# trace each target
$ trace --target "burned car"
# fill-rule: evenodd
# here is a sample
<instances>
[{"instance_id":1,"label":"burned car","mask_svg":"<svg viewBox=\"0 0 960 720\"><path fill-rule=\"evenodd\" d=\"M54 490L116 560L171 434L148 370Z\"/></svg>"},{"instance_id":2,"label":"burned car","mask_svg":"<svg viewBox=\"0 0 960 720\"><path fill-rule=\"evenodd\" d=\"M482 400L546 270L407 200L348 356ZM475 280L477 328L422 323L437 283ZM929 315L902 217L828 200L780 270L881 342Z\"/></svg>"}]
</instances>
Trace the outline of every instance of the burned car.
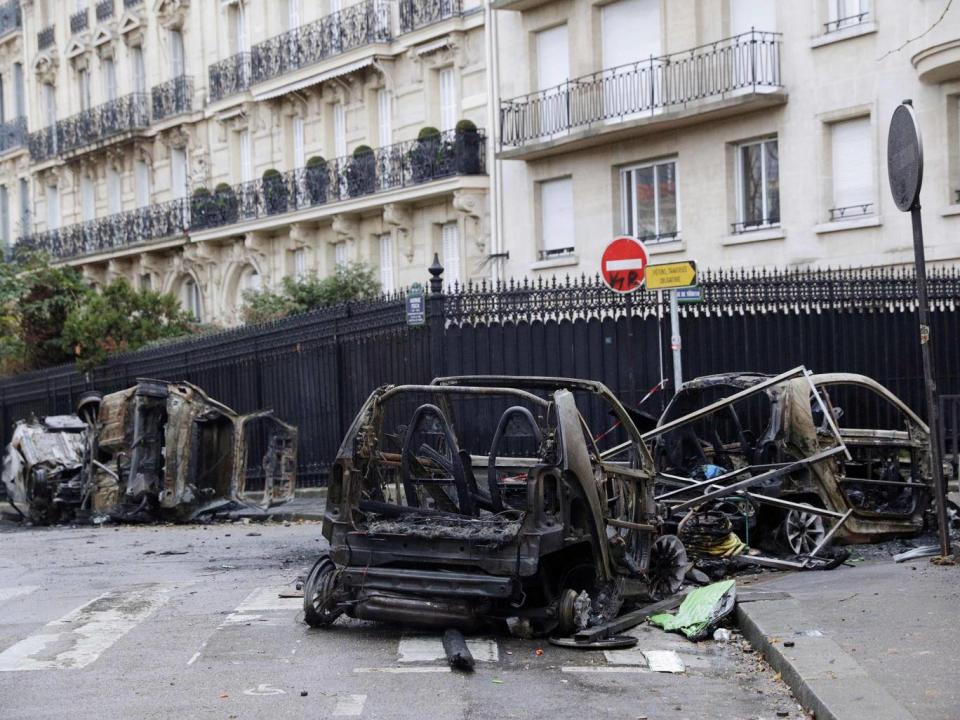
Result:
<instances>
[{"instance_id":1,"label":"burned car","mask_svg":"<svg viewBox=\"0 0 960 720\"><path fill-rule=\"evenodd\" d=\"M171 383L141 378L136 386L102 397L90 392L83 398L69 428L77 434L59 442L70 447L69 475L60 474L70 480L55 487L38 483L38 471L3 473L10 495L20 499L31 519L52 522L76 514L128 522L168 519L182 522L233 504L268 506L289 500L293 495L297 466L297 429L277 419L269 410L243 415L208 397L201 389L187 382ZM63 454L49 441L30 456L39 456L43 479L52 477L48 468ZM52 503L59 511L54 515L44 510Z\"/></svg>"},{"instance_id":2,"label":"burned car","mask_svg":"<svg viewBox=\"0 0 960 720\"><path fill-rule=\"evenodd\" d=\"M812 374L800 368L777 377L741 373L702 377L684 384L664 411L657 429L645 434L658 468L658 500L672 505L675 514L696 510L729 517L738 534L752 545L766 545L796 555L808 554L831 539L841 543L861 542L915 534L923 528L932 495L928 426L891 392L869 377L848 373Z\"/></svg>"},{"instance_id":3,"label":"burned car","mask_svg":"<svg viewBox=\"0 0 960 720\"><path fill-rule=\"evenodd\" d=\"M437 380L430 386L384 386L372 393L352 423L332 467L323 532L331 548L313 567L304 585L305 620L314 627L324 627L344 613L355 618L439 627L506 626L517 633L564 633L611 618L631 599L667 596L680 587L687 565L682 545L675 537L661 535L653 493L653 463L628 412L604 385L591 381L547 378L464 377ZM623 445L616 453L603 457L606 448Z\"/></svg>"}]
</instances>

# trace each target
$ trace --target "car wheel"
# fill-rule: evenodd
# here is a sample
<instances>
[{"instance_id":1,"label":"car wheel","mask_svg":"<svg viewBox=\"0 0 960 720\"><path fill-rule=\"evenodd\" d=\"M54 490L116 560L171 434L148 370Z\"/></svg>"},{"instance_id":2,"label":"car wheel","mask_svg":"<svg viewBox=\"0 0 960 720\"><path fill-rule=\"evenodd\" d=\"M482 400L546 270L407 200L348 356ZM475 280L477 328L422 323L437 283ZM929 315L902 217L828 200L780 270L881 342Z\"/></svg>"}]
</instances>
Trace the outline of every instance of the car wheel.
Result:
<instances>
[{"instance_id":1,"label":"car wheel","mask_svg":"<svg viewBox=\"0 0 960 720\"><path fill-rule=\"evenodd\" d=\"M578 594L575 590L568 588L561 593L558 603L558 624L556 634L562 637L572 635L576 629L576 602Z\"/></svg>"},{"instance_id":2,"label":"car wheel","mask_svg":"<svg viewBox=\"0 0 960 720\"><path fill-rule=\"evenodd\" d=\"M781 525L780 532L782 540L792 553L796 555L809 555L820 542L826 534L822 516L802 510L792 509L787 512Z\"/></svg>"},{"instance_id":3,"label":"car wheel","mask_svg":"<svg viewBox=\"0 0 960 720\"><path fill-rule=\"evenodd\" d=\"M686 551L681 541L675 535L664 535L659 537L653 545L648 572L649 586L648 594L656 601L667 598L679 591L687 571L688 560Z\"/></svg>"},{"instance_id":4,"label":"car wheel","mask_svg":"<svg viewBox=\"0 0 960 720\"><path fill-rule=\"evenodd\" d=\"M335 588L337 573L336 566L330 558L324 555L316 562L310 571L304 584L304 620L310 626L316 628L328 627L342 614L342 610L337 609L333 595Z\"/></svg>"}]
</instances>

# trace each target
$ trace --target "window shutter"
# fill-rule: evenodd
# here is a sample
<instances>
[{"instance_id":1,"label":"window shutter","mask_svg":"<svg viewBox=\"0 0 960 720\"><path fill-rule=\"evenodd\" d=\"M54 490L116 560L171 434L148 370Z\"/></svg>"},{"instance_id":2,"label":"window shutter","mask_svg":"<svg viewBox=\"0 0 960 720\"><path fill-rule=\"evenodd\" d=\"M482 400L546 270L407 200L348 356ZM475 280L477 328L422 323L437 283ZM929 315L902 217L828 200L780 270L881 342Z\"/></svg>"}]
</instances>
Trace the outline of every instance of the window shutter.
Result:
<instances>
[{"instance_id":1,"label":"window shutter","mask_svg":"<svg viewBox=\"0 0 960 720\"><path fill-rule=\"evenodd\" d=\"M107 100L112 101L117 98L117 90L115 65L112 59L108 58L103 60L104 83L106 92Z\"/></svg>"},{"instance_id":2,"label":"window shutter","mask_svg":"<svg viewBox=\"0 0 960 720\"><path fill-rule=\"evenodd\" d=\"M56 229L60 227L61 218L60 211L59 191L57 185L48 185L46 188L47 222L48 229Z\"/></svg>"},{"instance_id":3,"label":"window shutter","mask_svg":"<svg viewBox=\"0 0 960 720\"><path fill-rule=\"evenodd\" d=\"M288 0L288 29L293 30L300 26L300 0Z\"/></svg>"},{"instance_id":4,"label":"window shutter","mask_svg":"<svg viewBox=\"0 0 960 720\"><path fill-rule=\"evenodd\" d=\"M135 163L135 177L137 201L137 207L144 207L150 204L150 197L151 193L149 168L145 162L138 159Z\"/></svg>"},{"instance_id":5,"label":"window shutter","mask_svg":"<svg viewBox=\"0 0 960 720\"><path fill-rule=\"evenodd\" d=\"M442 225L442 245L444 277L448 285L462 282L460 250L460 239L459 228L456 222Z\"/></svg>"},{"instance_id":6,"label":"window shutter","mask_svg":"<svg viewBox=\"0 0 960 720\"><path fill-rule=\"evenodd\" d=\"M753 29L760 31L771 32L776 30L776 3L766 0L731 0L731 35L738 35L749 32Z\"/></svg>"},{"instance_id":7,"label":"window shutter","mask_svg":"<svg viewBox=\"0 0 960 720\"><path fill-rule=\"evenodd\" d=\"M82 217L85 222L92 221L95 217L95 187L91 178L84 175L81 179L81 191Z\"/></svg>"},{"instance_id":8,"label":"window shutter","mask_svg":"<svg viewBox=\"0 0 960 720\"><path fill-rule=\"evenodd\" d=\"M389 92L385 89L379 89L378 94L379 146L385 147L391 144L392 140L391 98Z\"/></svg>"},{"instance_id":9,"label":"window shutter","mask_svg":"<svg viewBox=\"0 0 960 720\"><path fill-rule=\"evenodd\" d=\"M394 275L394 267L393 238L391 234L387 233L380 236L379 241L380 271L380 280L383 292L389 293L394 292L395 288Z\"/></svg>"},{"instance_id":10,"label":"window shutter","mask_svg":"<svg viewBox=\"0 0 960 720\"><path fill-rule=\"evenodd\" d=\"M142 47L133 47L131 51L132 55L132 59L134 82L134 91L139 94L146 94L146 74Z\"/></svg>"},{"instance_id":11,"label":"window shutter","mask_svg":"<svg viewBox=\"0 0 960 720\"><path fill-rule=\"evenodd\" d=\"M831 129L833 164L833 208L842 208L865 204L874 202L874 171L870 117L834 123Z\"/></svg>"},{"instance_id":12,"label":"window shutter","mask_svg":"<svg viewBox=\"0 0 960 720\"><path fill-rule=\"evenodd\" d=\"M253 173L252 152L250 132L249 130L240 131L239 142L240 162L241 182L251 182L253 179Z\"/></svg>"},{"instance_id":13,"label":"window shutter","mask_svg":"<svg viewBox=\"0 0 960 720\"><path fill-rule=\"evenodd\" d=\"M178 30L170 30L170 35L172 70L172 77L177 78L185 75L185 53L182 33Z\"/></svg>"},{"instance_id":14,"label":"window shutter","mask_svg":"<svg viewBox=\"0 0 960 720\"><path fill-rule=\"evenodd\" d=\"M659 56L661 52L660 0L619 0L602 7L602 32L603 68L607 69Z\"/></svg>"},{"instance_id":15,"label":"window shutter","mask_svg":"<svg viewBox=\"0 0 960 720\"><path fill-rule=\"evenodd\" d=\"M338 267L342 267L347 265L348 261L347 252L348 250L346 241L342 241L334 245L334 255L335 265Z\"/></svg>"},{"instance_id":16,"label":"window shutter","mask_svg":"<svg viewBox=\"0 0 960 720\"><path fill-rule=\"evenodd\" d=\"M546 254L556 253L573 249L575 245L572 178L564 178L540 183L541 223L541 249Z\"/></svg>"},{"instance_id":17,"label":"window shutter","mask_svg":"<svg viewBox=\"0 0 960 720\"><path fill-rule=\"evenodd\" d=\"M293 134L294 168L301 168L305 166L305 137L304 139L305 130L304 119L301 117L294 117L292 122Z\"/></svg>"},{"instance_id":18,"label":"window shutter","mask_svg":"<svg viewBox=\"0 0 960 720\"><path fill-rule=\"evenodd\" d=\"M345 113L343 104L338 102L334 104L333 112L334 120L334 143L335 155L338 157L343 157L347 155L345 118Z\"/></svg>"},{"instance_id":19,"label":"window shutter","mask_svg":"<svg viewBox=\"0 0 960 720\"><path fill-rule=\"evenodd\" d=\"M569 60L568 29L566 25L561 25L556 27L537 33L537 55L538 89L546 89L555 87L567 81L570 77Z\"/></svg>"},{"instance_id":20,"label":"window shutter","mask_svg":"<svg viewBox=\"0 0 960 720\"><path fill-rule=\"evenodd\" d=\"M187 182L186 153L184 149L178 148L171 149L171 185L173 197L178 199L186 197L187 191Z\"/></svg>"},{"instance_id":21,"label":"window shutter","mask_svg":"<svg viewBox=\"0 0 960 720\"><path fill-rule=\"evenodd\" d=\"M2 237L0 237L0 246L5 248L11 246L10 219L9 196L7 186L3 184L0 188L0 233L2 233Z\"/></svg>"},{"instance_id":22,"label":"window shutter","mask_svg":"<svg viewBox=\"0 0 960 720\"><path fill-rule=\"evenodd\" d=\"M303 248L299 248L294 251L293 256L294 275L296 279L301 279L305 277L307 273L306 250Z\"/></svg>"},{"instance_id":23,"label":"window shutter","mask_svg":"<svg viewBox=\"0 0 960 720\"><path fill-rule=\"evenodd\" d=\"M440 71L439 75L440 85L441 123L440 131L449 131L454 129L457 121L458 108L455 72L453 68L447 68Z\"/></svg>"},{"instance_id":24,"label":"window shutter","mask_svg":"<svg viewBox=\"0 0 960 720\"><path fill-rule=\"evenodd\" d=\"M108 206L110 215L121 213L122 209L122 186L120 174L114 168L108 168L106 177L107 177Z\"/></svg>"}]
</instances>

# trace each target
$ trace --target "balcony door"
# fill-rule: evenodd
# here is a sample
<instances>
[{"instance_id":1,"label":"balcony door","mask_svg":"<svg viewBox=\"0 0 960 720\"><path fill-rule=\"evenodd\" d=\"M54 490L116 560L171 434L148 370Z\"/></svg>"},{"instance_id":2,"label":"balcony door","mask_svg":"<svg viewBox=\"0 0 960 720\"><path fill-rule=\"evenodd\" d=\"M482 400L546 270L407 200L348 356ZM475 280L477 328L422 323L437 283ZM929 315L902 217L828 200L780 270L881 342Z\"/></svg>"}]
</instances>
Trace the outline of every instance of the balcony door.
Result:
<instances>
[{"instance_id":1,"label":"balcony door","mask_svg":"<svg viewBox=\"0 0 960 720\"><path fill-rule=\"evenodd\" d=\"M772 33L776 32L776 3L765 0L731 0L730 13L730 29L731 41L729 62L727 66L731 76L729 80L730 86L736 91L762 91L772 84L777 48L773 41Z\"/></svg>"},{"instance_id":2,"label":"balcony door","mask_svg":"<svg viewBox=\"0 0 960 720\"><path fill-rule=\"evenodd\" d=\"M532 132L523 133L528 136L554 136L568 131L570 122L570 95L568 83L570 76L568 28L565 24L536 33L537 63L537 88L540 92L532 108L533 112L528 121L533 124Z\"/></svg>"},{"instance_id":3,"label":"balcony door","mask_svg":"<svg viewBox=\"0 0 960 720\"><path fill-rule=\"evenodd\" d=\"M602 7L602 70L600 82L603 96L604 120L614 122L657 111L661 107L665 92L664 68L659 58L662 54L661 35L660 0L619 0Z\"/></svg>"}]
</instances>

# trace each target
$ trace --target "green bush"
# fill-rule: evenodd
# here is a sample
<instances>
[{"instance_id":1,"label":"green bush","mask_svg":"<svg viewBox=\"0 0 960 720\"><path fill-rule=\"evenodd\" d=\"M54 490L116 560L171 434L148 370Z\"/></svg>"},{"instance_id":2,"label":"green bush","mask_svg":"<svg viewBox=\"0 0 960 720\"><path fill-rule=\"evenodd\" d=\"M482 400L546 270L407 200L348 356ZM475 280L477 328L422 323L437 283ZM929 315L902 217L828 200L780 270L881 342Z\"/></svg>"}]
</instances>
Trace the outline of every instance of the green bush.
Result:
<instances>
[{"instance_id":1,"label":"green bush","mask_svg":"<svg viewBox=\"0 0 960 720\"><path fill-rule=\"evenodd\" d=\"M471 121L467 119L462 119L455 125L455 133L459 135L467 133L477 133L477 126Z\"/></svg>"},{"instance_id":2,"label":"green bush","mask_svg":"<svg viewBox=\"0 0 960 720\"><path fill-rule=\"evenodd\" d=\"M327 163L325 159L321 156L312 156L307 160L306 165L307 168L326 167Z\"/></svg>"},{"instance_id":3,"label":"green bush","mask_svg":"<svg viewBox=\"0 0 960 720\"><path fill-rule=\"evenodd\" d=\"M337 268L334 274L322 279L313 274L300 278L285 277L278 289L247 290L244 294L243 319L246 324L256 324L321 307L376 297L380 294L381 288L375 269L361 262L355 262Z\"/></svg>"},{"instance_id":4,"label":"green bush","mask_svg":"<svg viewBox=\"0 0 960 720\"><path fill-rule=\"evenodd\" d=\"M364 144L361 144L355 148L352 154L354 158L359 158L373 153L373 149L369 146Z\"/></svg>"},{"instance_id":5,"label":"green bush","mask_svg":"<svg viewBox=\"0 0 960 720\"><path fill-rule=\"evenodd\" d=\"M430 126L424 126L419 132L417 138L420 141L439 139L441 136L441 132L437 128Z\"/></svg>"}]
</instances>

